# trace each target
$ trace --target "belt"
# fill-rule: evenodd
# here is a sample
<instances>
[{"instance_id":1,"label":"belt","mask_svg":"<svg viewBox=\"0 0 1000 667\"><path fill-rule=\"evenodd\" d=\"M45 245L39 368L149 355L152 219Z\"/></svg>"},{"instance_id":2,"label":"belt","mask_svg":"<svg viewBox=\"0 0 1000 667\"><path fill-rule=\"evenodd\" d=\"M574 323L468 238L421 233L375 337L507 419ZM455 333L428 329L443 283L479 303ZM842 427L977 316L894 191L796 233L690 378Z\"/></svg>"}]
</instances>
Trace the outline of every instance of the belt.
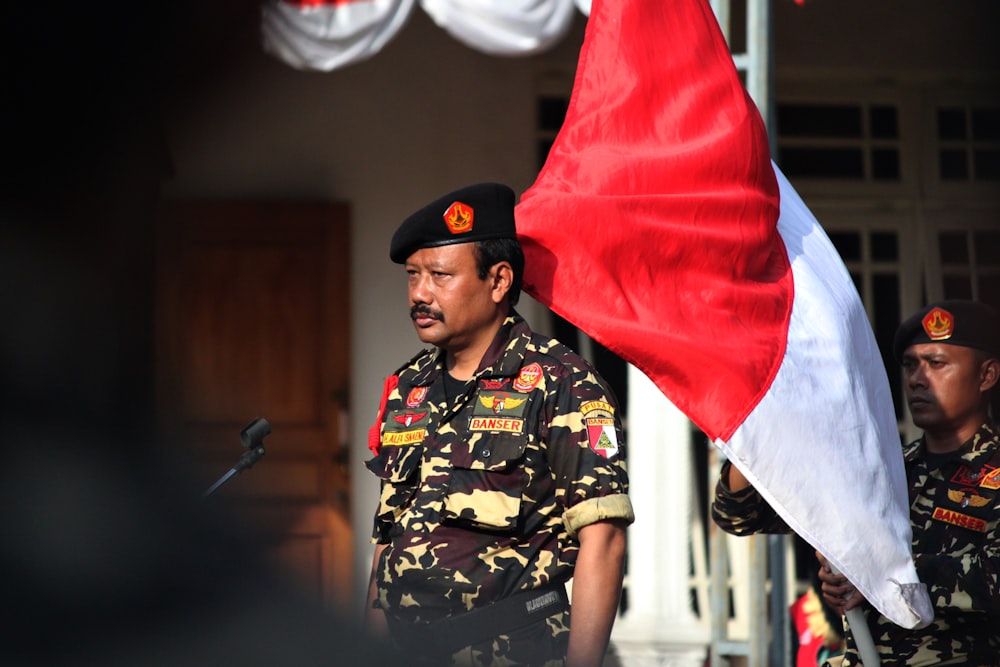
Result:
<instances>
[{"instance_id":1,"label":"belt","mask_svg":"<svg viewBox=\"0 0 1000 667\"><path fill-rule=\"evenodd\" d=\"M402 621L386 614L391 635L398 648L406 653L439 656L447 656L464 647L522 628L569 609L569 601L564 584L520 591L508 597L484 606L438 620L422 622L412 622Z\"/></svg>"}]
</instances>

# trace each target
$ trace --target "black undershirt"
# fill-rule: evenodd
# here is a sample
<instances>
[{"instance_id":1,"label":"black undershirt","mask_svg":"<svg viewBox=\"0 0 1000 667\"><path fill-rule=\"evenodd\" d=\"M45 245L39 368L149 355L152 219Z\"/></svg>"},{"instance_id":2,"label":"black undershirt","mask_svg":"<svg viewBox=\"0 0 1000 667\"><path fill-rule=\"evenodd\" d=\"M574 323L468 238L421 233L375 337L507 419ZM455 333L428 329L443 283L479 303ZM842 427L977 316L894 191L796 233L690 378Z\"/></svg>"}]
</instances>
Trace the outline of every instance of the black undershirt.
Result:
<instances>
[{"instance_id":1,"label":"black undershirt","mask_svg":"<svg viewBox=\"0 0 1000 667\"><path fill-rule=\"evenodd\" d=\"M459 380L453 377L447 370L444 374L444 386L446 401L450 404L456 397L465 393L468 387L469 381Z\"/></svg>"},{"instance_id":2,"label":"black undershirt","mask_svg":"<svg viewBox=\"0 0 1000 667\"><path fill-rule=\"evenodd\" d=\"M930 470L938 469L950 461L960 456L958 450L949 452L939 453L932 453L925 450L923 454L923 458Z\"/></svg>"}]
</instances>

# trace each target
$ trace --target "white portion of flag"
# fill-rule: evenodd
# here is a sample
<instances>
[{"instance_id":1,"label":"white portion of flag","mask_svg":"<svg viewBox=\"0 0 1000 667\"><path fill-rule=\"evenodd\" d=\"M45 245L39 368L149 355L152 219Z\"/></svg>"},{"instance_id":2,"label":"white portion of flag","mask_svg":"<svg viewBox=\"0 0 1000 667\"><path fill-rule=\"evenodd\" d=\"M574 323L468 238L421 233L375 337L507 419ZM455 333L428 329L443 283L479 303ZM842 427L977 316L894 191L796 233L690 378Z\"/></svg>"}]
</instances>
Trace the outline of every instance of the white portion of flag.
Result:
<instances>
[{"instance_id":1,"label":"white portion of flag","mask_svg":"<svg viewBox=\"0 0 1000 667\"><path fill-rule=\"evenodd\" d=\"M264 49L289 65L298 69L328 71L369 58L380 50L406 24L416 0L352 0L324 3L317 6L302 7L280 0L265 0L262 6L262 36Z\"/></svg>"},{"instance_id":2,"label":"white portion of flag","mask_svg":"<svg viewBox=\"0 0 1000 667\"><path fill-rule=\"evenodd\" d=\"M903 627L925 626L934 618L926 588L918 581L912 559L908 500L901 445L885 370L864 310L850 277L831 242L783 174L775 167L781 195L778 230L786 246L794 277L795 292L787 346L782 365L767 394L728 441L715 442L794 531L825 555L881 613Z\"/></svg>"}]
</instances>

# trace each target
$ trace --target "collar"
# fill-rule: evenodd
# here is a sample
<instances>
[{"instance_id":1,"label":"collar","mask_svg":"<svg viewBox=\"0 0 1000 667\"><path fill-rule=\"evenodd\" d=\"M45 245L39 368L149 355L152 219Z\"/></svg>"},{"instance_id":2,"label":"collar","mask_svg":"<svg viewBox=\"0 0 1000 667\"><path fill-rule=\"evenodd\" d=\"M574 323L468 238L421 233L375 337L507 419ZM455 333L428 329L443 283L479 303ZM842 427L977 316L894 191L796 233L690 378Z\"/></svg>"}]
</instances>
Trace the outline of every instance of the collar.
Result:
<instances>
[{"instance_id":1,"label":"collar","mask_svg":"<svg viewBox=\"0 0 1000 667\"><path fill-rule=\"evenodd\" d=\"M987 422L980 426L976 433L957 450L956 460L961 460L966 463L971 471L978 471L993 455L1000 446L1000 440L997 425ZM922 437L909 445L904 450L904 460L909 463L922 458L925 450L925 439Z\"/></svg>"},{"instance_id":2,"label":"collar","mask_svg":"<svg viewBox=\"0 0 1000 667\"><path fill-rule=\"evenodd\" d=\"M513 308L502 324L490 346L485 353L479 367L473 376L473 380L484 377L512 377L520 372L527 347L532 335L527 323ZM397 372L401 379L412 386L423 386L432 384L444 370L445 351L437 348L428 348L421 352L409 363Z\"/></svg>"}]
</instances>

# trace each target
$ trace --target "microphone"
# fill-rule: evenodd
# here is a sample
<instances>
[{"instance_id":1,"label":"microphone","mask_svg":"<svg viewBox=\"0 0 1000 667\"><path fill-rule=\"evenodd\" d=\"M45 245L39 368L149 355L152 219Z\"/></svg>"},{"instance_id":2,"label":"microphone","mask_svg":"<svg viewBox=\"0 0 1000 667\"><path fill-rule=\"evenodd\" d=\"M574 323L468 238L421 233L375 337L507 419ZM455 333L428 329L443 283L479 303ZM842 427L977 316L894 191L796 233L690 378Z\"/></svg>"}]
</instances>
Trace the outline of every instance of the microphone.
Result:
<instances>
[{"instance_id":1,"label":"microphone","mask_svg":"<svg viewBox=\"0 0 1000 667\"><path fill-rule=\"evenodd\" d=\"M263 441L265 437L271 433L271 426L265 418L256 418L240 431L240 440L247 451L241 456L240 461L221 477L201 495L202 500L212 494L232 477L251 467L264 456L265 452Z\"/></svg>"}]
</instances>

